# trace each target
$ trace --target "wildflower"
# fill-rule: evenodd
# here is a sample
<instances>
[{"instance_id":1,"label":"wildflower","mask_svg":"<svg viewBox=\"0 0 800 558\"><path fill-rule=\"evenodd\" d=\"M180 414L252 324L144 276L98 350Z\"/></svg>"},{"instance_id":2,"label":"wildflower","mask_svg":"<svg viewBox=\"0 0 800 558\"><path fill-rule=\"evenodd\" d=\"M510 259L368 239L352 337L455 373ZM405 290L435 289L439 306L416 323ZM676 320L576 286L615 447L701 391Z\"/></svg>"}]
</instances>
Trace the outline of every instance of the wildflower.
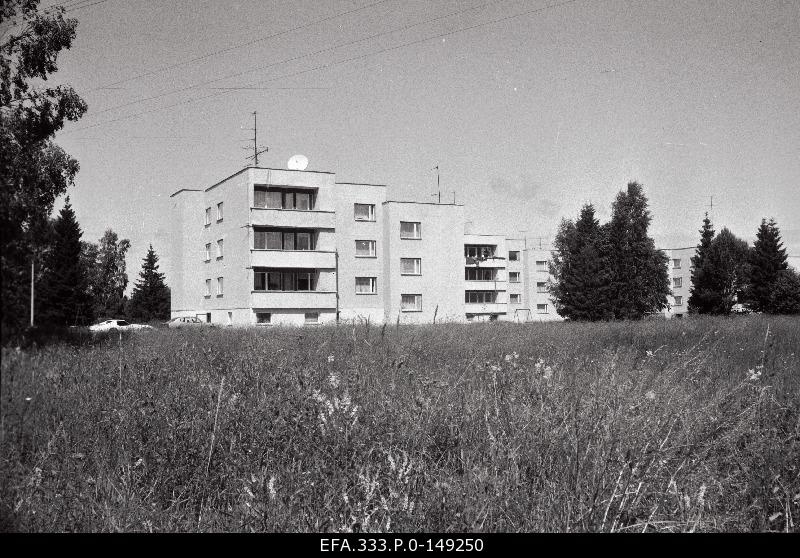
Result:
<instances>
[{"instance_id":1,"label":"wildflower","mask_svg":"<svg viewBox=\"0 0 800 558\"><path fill-rule=\"evenodd\" d=\"M334 355L329 355L327 358L327 362L329 363L333 363L335 360L335 359Z\"/></svg>"},{"instance_id":2,"label":"wildflower","mask_svg":"<svg viewBox=\"0 0 800 558\"><path fill-rule=\"evenodd\" d=\"M552 368L550 366L546 366L544 370L543 377L545 380L549 380L552 378L553 372Z\"/></svg>"},{"instance_id":3,"label":"wildflower","mask_svg":"<svg viewBox=\"0 0 800 558\"><path fill-rule=\"evenodd\" d=\"M748 369L748 379L752 381L756 381L760 378L761 374L761 370L757 368L756 370L752 369Z\"/></svg>"},{"instance_id":4,"label":"wildflower","mask_svg":"<svg viewBox=\"0 0 800 558\"><path fill-rule=\"evenodd\" d=\"M647 349L646 354L649 357L653 357L654 355L653 351Z\"/></svg>"},{"instance_id":5,"label":"wildflower","mask_svg":"<svg viewBox=\"0 0 800 558\"><path fill-rule=\"evenodd\" d=\"M29 402L33 399L30 397L26 397L25 400L27 402Z\"/></svg>"},{"instance_id":6,"label":"wildflower","mask_svg":"<svg viewBox=\"0 0 800 558\"><path fill-rule=\"evenodd\" d=\"M270 499L274 500L275 499L277 494L276 495L275 484L276 478L273 474L269 479L267 487L269 492L270 498Z\"/></svg>"},{"instance_id":7,"label":"wildflower","mask_svg":"<svg viewBox=\"0 0 800 558\"><path fill-rule=\"evenodd\" d=\"M655 400L656 396L653 390L650 390L646 392L645 397L646 399L651 400Z\"/></svg>"},{"instance_id":8,"label":"wildflower","mask_svg":"<svg viewBox=\"0 0 800 558\"><path fill-rule=\"evenodd\" d=\"M340 382L339 378L335 373L331 372L329 375L328 379L330 384L333 389L338 388L340 384Z\"/></svg>"}]
</instances>

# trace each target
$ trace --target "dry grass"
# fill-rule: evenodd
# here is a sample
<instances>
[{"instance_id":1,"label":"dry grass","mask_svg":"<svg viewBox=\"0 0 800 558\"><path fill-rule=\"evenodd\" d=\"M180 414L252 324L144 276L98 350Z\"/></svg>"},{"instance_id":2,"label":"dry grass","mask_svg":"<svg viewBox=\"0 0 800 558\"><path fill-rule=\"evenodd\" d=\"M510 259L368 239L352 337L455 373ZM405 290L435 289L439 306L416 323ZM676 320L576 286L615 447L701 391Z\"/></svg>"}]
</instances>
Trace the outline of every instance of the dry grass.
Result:
<instances>
[{"instance_id":1,"label":"dry grass","mask_svg":"<svg viewBox=\"0 0 800 558\"><path fill-rule=\"evenodd\" d=\"M798 531L800 504L800 328L798 319L751 316L742 318L606 324L489 324L375 328L366 325L294 329L159 331L78 346L59 344L26 350L3 349L0 508L0 529L21 531L470 531Z\"/></svg>"}]
</instances>

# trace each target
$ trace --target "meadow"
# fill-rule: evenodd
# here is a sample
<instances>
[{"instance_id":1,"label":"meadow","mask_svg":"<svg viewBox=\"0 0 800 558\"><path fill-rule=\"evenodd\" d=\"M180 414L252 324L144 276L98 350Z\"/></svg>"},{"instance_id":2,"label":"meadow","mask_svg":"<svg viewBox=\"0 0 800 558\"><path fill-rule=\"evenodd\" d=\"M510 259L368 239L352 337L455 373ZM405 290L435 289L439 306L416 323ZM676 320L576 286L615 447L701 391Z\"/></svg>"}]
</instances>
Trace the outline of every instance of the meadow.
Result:
<instances>
[{"instance_id":1,"label":"meadow","mask_svg":"<svg viewBox=\"0 0 800 558\"><path fill-rule=\"evenodd\" d=\"M800 531L800 318L754 315L741 317L591 324L570 323L520 324L502 323L383 327L365 324L296 329L163 330L79 342L3 348L0 442L0 531L207 531L666 532Z\"/></svg>"}]
</instances>

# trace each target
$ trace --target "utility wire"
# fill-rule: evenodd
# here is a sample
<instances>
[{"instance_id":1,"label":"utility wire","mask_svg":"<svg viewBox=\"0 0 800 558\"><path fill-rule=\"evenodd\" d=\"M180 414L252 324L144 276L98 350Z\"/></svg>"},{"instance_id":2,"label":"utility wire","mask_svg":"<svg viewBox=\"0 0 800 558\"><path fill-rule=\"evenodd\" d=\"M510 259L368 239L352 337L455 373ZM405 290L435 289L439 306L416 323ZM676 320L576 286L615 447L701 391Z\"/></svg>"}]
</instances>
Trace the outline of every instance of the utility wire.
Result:
<instances>
[{"instance_id":1,"label":"utility wire","mask_svg":"<svg viewBox=\"0 0 800 558\"><path fill-rule=\"evenodd\" d=\"M412 24L405 25L391 30L377 33L369 36L338 44L311 52L262 65L246 70L225 75L221 77L208 80L184 87L137 99L94 112L95 115L105 113L122 108L165 97L174 94L192 90L228 79L264 70L284 63L293 62L316 55L363 42L394 33L404 31L457 15L483 8L506 0L492 0L476 6L462 9Z\"/></svg>"},{"instance_id":2,"label":"utility wire","mask_svg":"<svg viewBox=\"0 0 800 558\"><path fill-rule=\"evenodd\" d=\"M110 88L117 85L145 77L162 73L166 71L197 62L228 52L271 39L321 23L329 21L385 3L391 0L379 0L379 1L356 8L342 12L282 31L263 37L214 51L210 53L187 60L181 61L165 67L149 71L98 87L88 90L91 91Z\"/></svg>"},{"instance_id":3,"label":"utility wire","mask_svg":"<svg viewBox=\"0 0 800 558\"><path fill-rule=\"evenodd\" d=\"M580 1L578 0L565 0L565 1L511 15L446 32L356 56L335 62L327 63L307 69L262 80L243 86L247 87L266 82L293 77L332 67L384 53L419 44L435 39L446 37L467 31L533 14L540 13L550 9L564 6ZM215 97L223 96L237 90L225 90L215 93L182 101L172 104L111 119L72 130L63 132L64 135L112 123L118 122L196 102Z\"/></svg>"}]
</instances>

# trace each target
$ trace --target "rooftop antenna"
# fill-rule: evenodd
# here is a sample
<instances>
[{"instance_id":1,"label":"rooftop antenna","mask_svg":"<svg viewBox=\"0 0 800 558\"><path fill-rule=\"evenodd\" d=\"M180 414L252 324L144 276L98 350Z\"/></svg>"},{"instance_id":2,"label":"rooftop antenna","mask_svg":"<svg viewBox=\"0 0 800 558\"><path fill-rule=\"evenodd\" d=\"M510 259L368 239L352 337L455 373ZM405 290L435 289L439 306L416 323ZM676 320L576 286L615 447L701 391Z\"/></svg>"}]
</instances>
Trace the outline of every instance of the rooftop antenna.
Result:
<instances>
[{"instance_id":1,"label":"rooftop antenna","mask_svg":"<svg viewBox=\"0 0 800 558\"><path fill-rule=\"evenodd\" d=\"M437 193L433 193L430 195L435 196L439 195L438 196L438 203L441 203L441 199L440 180L439 168L438 163L432 170L436 170L437 172Z\"/></svg>"},{"instance_id":2,"label":"rooftop antenna","mask_svg":"<svg viewBox=\"0 0 800 558\"><path fill-rule=\"evenodd\" d=\"M258 145L257 138L257 113L255 110L252 114L254 118L253 137L253 144L252 149L254 154L246 158L249 160L253 158L255 167L259 166L258 156L263 153L267 152L269 148L265 146L263 148Z\"/></svg>"}]
</instances>

